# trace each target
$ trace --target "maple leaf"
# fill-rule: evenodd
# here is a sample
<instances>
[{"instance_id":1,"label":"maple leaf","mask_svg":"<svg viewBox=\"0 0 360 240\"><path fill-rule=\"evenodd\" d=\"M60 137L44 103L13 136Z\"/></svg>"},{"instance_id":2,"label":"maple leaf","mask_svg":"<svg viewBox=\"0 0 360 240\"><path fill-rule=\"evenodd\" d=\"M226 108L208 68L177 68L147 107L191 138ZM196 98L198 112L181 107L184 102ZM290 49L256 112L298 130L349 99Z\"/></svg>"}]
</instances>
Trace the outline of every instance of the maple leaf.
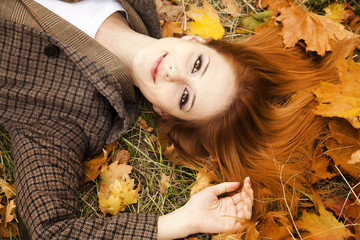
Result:
<instances>
[{"instance_id":1,"label":"maple leaf","mask_svg":"<svg viewBox=\"0 0 360 240\"><path fill-rule=\"evenodd\" d=\"M100 171L100 167L104 164L109 160L108 155L111 152L117 147L119 143L117 141L113 143L108 145L104 145L103 153L100 154L96 156L89 160L83 161L82 164L83 176L80 184L84 184L85 182L94 180L99 175Z\"/></svg>"},{"instance_id":2,"label":"maple leaf","mask_svg":"<svg viewBox=\"0 0 360 240\"><path fill-rule=\"evenodd\" d=\"M294 223L298 228L302 230L307 230L301 234L303 238L310 239L310 240L331 239L335 236L339 239L345 239L343 238L354 236L347 228L345 228L344 224L338 221L331 212L327 211L321 204L318 209L319 215L313 214L315 213L310 213L303 211L303 215Z\"/></svg>"},{"instance_id":3,"label":"maple leaf","mask_svg":"<svg viewBox=\"0 0 360 240\"><path fill-rule=\"evenodd\" d=\"M184 29L182 28L180 23L176 22L167 22L163 24L162 29L162 33L163 37L173 37L177 35L184 35Z\"/></svg>"},{"instance_id":4,"label":"maple leaf","mask_svg":"<svg viewBox=\"0 0 360 240\"><path fill-rule=\"evenodd\" d=\"M119 164L119 161L115 161L108 166L101 166L101 180L99 184L99 190L98 194L99 200L99 206L104 215L107 213L114 215L121 211L125 209L127 205L137 202L138 197L138 193L140 189L140 183L135 190L134 187L134 180L129 177L129 175L132 169L130 165L123 164Z\"/></svg>"},{"instance_id":5,"label":"maple leaf","mask_svg":"<svg viewBox=\"0 0 360 240\"><path fill-rule=\"evenodd\" d=\"M320 146L316 149L315 156L316 154L316 159L310 163L309 170L314 173L310 177L310 183L314 184L315 183L319 182L320 180L325 179L331 178L337 175L336 173L332 173L328 171L329 164L330 160L326 155L322 154L322 147L324 146Z\"/></svg>"},{"instance_id":6,"label":"maple leaf","mask_svg":"<svg viewBox=\"0 0 360 240\"><path fill-rule=\"evenodd\" d=\"M284 8L289 6L293 1L291 0L257 0L255 6L261 8L266 8L267 6L267 10L272 12L272 15L277 15L277 14L281 8Z\"/></svg>"},{"instance_id":7,"label":"maple leaf","mask_svg":"<svg viewBox=\"0 0 360 240\"><path fill-rule=\"evenodd\" d=\"M136 203L138 198L138 193L140 189L140 185L134 190L134 180L127 176L123 179L119 180L115 179L114 183L109 185L109 197L107 198L102 196L100 191L98 195L99 199L99 205L100 209L104 215L108 213L115 215L121 211L125 210L126 206L130 204Z\"/></svg>"},{"instance_id":8,"label":"maple leaf","mask_svg":"<svg viewBox=\"0 0 360 240\"><path fill-rule=\"evenodd\" d=\"M332 49L331 44L337 43L341 41L349 41L355 43L355 35L346 30L344 26L330 18L309 12L305 12L302 8L294 4L288 8L284 8L280 9L281 15L275 18L282 23L283 27L282 28L281 33L285 47L294 47L299 40L304 40L306 44L306 51L314 51L323 56L326 51L331 51Z\"/></svg>"},{"instance_id":9,"label":"maple leaf","mask_svg":"<svg viewBox=\"0 0 360 240\"><path fill-rule=\"evenodd\" d=\"M343 118L347 120L356 128L360 128L360 64L355 62L351 59L347 60L343 59L338 61L338 70L341 82L336 84L324 82L321 82L319 88L313 91L316 96L319 104L316 109L315 113L327 117L339 117Z\"/></svg>"},{"instance_id":10,"label":"maple leaf","mask_svg":"<svg viewBox=\"0 0 360 240\"><path fill-rule=\"evenodd\" d=\"M349 3L345 4L331 3L328 7L324 8L325 13L325 17L331 18L337 20L338 22L342 22L350 17L354 16L354 11L350 9L346 9L349 5Z\"/></svg>"},{"instance_id":11,"label":"maple leaf","mask_svg":"<svg viewBox=\"0 0 360 240\"><path fill-rule=\"evenodd\" d=\"M225 32L224 28L220 22L220 19L214 7L206 0L203 0L203 7L201 8L194 5L190 5L190 9L186 12L186 16L194 20L194 22L188 22L186 32L187 35L197 35L201 37L209 37L215 39L220 39L224 36Z\"/></svg>"},{"instance_id":12,"label":"maple leaf","mask_svg":"<svg viewBox=\"0 0 360 240\"><path fill-rule=\"evenodd\" d=\"M209 171L205 168L201 170L196 174L196 182L191 188L190 196L191 196L199 192L207 187L212 186L211 182L212 182L218 178L214 172L215 171Z\"/></svg>"},{"instance_id":13,"label":"maple leaf","mask_svg":"<svg viewBox=\"0 0 360 240\"><path fill-rule=\"evenodd\" d=\"M15 185L15 183L11 185L11 184L8 183L2 179L0 179L0 186L2 191L5 195L7 198L8 199L9 199L15 196L16 192Z\"/></svg>"},{"instance_id":14,"label":"maple leaf","mask_svg":"<svg viewBox=\"0 0 360 240\"><path fill-rule=\"evenodd\" d=\"M293 228L289 221L285 216L287 216L280 212L267 212L266 215L264 223L260 225L260 236L263 238L267 238L276 240L279 239L285 239L288 235L289 237L289 231L293 233Z\"/></svg>"}]
</instances>

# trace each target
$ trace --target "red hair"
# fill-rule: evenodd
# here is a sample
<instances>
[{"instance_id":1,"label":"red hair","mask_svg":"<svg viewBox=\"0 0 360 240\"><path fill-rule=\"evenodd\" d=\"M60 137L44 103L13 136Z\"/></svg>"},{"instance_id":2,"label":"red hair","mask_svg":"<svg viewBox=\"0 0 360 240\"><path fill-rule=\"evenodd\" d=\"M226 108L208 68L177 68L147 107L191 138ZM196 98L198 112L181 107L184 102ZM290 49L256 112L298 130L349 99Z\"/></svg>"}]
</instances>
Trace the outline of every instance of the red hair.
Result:
<instances>
[{"instance_id":1,"label":"red hair","mask_svg":"<svg viewBox=\"0 0 360 240\"><path fill-rule=\"evenodd\" d=\"M242 181L246 176L250 176L255 196L253 215L254 220L260 221L266 212L273 209L274 204L280 210L285 208L284 193L293 214L296 210L297 192L308 192L307 177L306 169L314 157L316 143L327 134L326 119L317 116L312 112L315 105L313 93L309 91L321 81L338 82L334 53L323 57L311 53L307 53L300 42L295 48L284 49L278 27L253 36L249 39L236 42L217 41L213 40L207 45L215 49L229 61L236 73L237 92L232 102L226 109L209 120L188 122L170 117L160 125L160 130L169 136L173 143L192 161L196 161L188 156L206 156L213 155L217 161L223 181ZM207 164L203 162L195 162L199 164Z\"/></svg>"}]
</instances>

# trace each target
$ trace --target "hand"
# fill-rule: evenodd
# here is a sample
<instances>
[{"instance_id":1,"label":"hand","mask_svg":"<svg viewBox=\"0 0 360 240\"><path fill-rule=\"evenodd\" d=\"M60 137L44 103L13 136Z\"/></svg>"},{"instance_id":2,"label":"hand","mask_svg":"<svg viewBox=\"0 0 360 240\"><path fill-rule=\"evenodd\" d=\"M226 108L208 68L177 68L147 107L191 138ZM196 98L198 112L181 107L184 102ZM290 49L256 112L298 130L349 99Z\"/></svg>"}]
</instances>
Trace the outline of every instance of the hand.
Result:
<instances>
[{"instance_id":1,"label":"hand","mask_svg":"<svg viewBox=\"0 0 360 240\"><path fill-rule=\"evenodd\" d=\"M241 192L228 197L219 198L218 196L224 193L234 191L239 188L240 184L239 182L232 182L224 183L209 187L191 197L188 203L181 208L169 214L160 217L158 223L158 239L170 239L186 237L188 235L200 232L207 233L219 233L239 229L244 219L250 219L252 214L253 194L249 178L248 177L244 179L244 185Z\"/></svg>"},{"instance_id":2,"label":"hand","mask_svg":"<svg viewBox=\"0 0 360 240\"><path fill-rule=\"evenodd\" d=\"M238 193L229 197L219 198L217 197L223 193L235 191L241 184L237 182L231 182L219 184L205 189L197 194L194 195L184 207L188 208L189 214L191 213L191 218L193 222L193 226L197 226L198 229L193 229L197 232L214 233L226 232L239 229L243 220L251 218L253 201L253 191L250 184L250 180L248 177L244 179L244 185L240 193Z\"/></svg>"}]
</instances>

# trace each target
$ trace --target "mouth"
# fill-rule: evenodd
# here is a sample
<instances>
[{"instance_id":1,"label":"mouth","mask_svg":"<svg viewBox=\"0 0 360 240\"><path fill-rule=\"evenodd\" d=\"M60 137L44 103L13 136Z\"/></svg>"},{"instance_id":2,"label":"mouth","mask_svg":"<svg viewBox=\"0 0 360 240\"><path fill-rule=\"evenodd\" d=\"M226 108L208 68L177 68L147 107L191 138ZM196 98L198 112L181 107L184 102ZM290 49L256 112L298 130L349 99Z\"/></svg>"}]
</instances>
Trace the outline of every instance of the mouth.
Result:
<instances>
[{"instance_id":1,"label":"mouth","mask_svg":"<svg viewBox=\"0 0 360 240\"><path fill-rule=\"evenodd\" d=\"M154 83L156 80L156 79L158 72L159 66L164 58L167 54L168 53L164 54L154 61L154 62L151 69L151 73Z\"/></svg>"}]
</instances>

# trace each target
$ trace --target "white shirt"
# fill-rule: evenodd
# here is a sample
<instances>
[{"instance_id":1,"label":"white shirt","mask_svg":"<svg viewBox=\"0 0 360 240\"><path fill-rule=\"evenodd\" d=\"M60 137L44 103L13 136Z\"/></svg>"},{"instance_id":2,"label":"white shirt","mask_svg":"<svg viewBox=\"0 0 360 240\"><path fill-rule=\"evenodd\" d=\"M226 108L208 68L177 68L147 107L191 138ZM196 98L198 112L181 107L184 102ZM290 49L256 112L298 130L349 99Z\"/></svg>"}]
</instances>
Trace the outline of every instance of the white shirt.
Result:
<instances>
[{"instance_id":1,"label":"white shirt","mask_svg":"<svg viewBox=\"0 0 360 240\"><path fill-rule=\"evenodd\" d=\"M69 3L58 0L34 0L51 11L58 15L72 24L93 38L94 38L97 31L102 23L113 13L117 11L125 11L121 3L117 0L84 0L77 2L73 3Z\"/></svg>"}]
</instances>

